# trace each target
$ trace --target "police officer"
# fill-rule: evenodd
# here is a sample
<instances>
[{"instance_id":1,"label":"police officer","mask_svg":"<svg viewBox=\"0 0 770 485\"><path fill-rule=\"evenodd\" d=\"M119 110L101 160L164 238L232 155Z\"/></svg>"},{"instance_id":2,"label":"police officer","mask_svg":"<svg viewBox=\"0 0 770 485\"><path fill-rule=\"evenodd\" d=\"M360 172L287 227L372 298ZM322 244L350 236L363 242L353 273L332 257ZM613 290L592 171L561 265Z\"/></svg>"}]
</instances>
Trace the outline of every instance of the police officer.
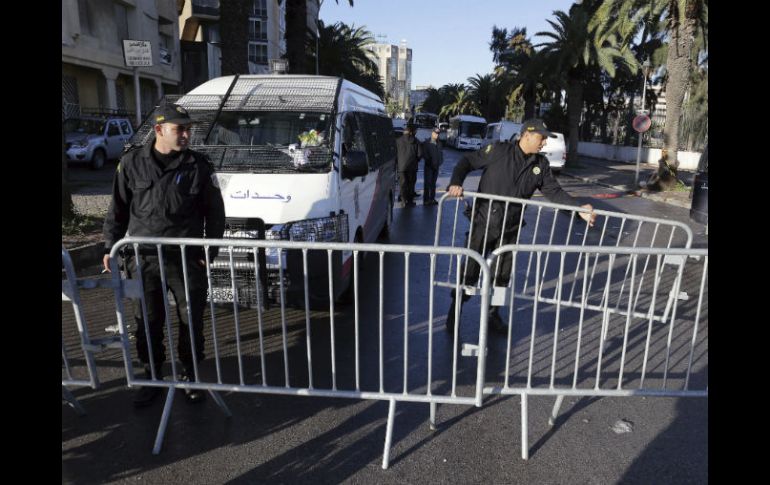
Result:
<instances>
[{"instance_id":1,"label":"police officer","mask_svg":"<svg viewBox=\"0 0 770 485\"><path fill-rule=\"evenodd\" d=\"M440 166L443 162L443 153L438 138L440 131L438 127L432 129L431 137L423 143L424 171L424 180L423 205L435 205L439 203L435 199L436 183Z\"/></svg>"},{"instance_id":2,"label":"police officer","mask_svg":"<svg viewBox=\"0 0 770 485\"><path fill-rule=\"evenodd\" d=\"M225 216L223 200L213 168L205 156L188 148L192 120L184 108L174 104L167 104L158 108L154 116L154 141L127 153L120 159L114 179L112 199L103 229L105 243L104 268L109 271L109 252L115 243L126 235L153 237L221 238L224 231ZM168 287L173 294L181 327L177 349L183 368L180 380L195 381L193 359L200 361L204 358L203 314L206 302L207 282L203 247L191 247L186 249L187 277L190 301L186 299L181 251L167 246L164 250L164 269ZM148 247L140 249L142 278L156 378L163 379L162 366L165 361L164 331L165 310L157 249ZM144 365L147 379L152 379L141 302L135 300L136 346L139 359ZM162 392L160 387L141 387L133 398L136 407L149 405ZM201 402L206 397L202 390L185 389L185 396L189 402ZM136 255L129 255L126 262L126 269L129 275L136 272ZM188 302L191 316L194 339L195 357L189 340ZM210 257L216 256L216 248L211 248Z\"/></svg>"},{"instance_id":3,"label":"police officer","mask_svg":"<svg viewBox=\"0 0 770 485\"><path fill-rule=\"evenodd\" d=\"M416 205L413 200L415 196L415 186L419 159L422 158L422 146L417 141L414 136L415 132L415 127L412 123L408 123L403 134L396 142L396 158L399 176L400 196L404 207L412 207Z\"/></svg>"},{"instance_id":4,"label":"police officer","mask_svg":"<svg viewBox=\"0 0 770 485\"><path fill-rule=\"evenodd\" d=\"M453 171L448 189L449 196L460 197L463 193L462 183L470 171L484 169L477 192L495 195L529 199L538 188L550 201L561 204L578 206L579 202L562 189L551 171L547 158L539 153L545 145L548 137L554 137L541 119L530 119L523 122L518 141L495 143L461 158ZM471 231L470 248L484 255L499 246L502 237L502 245L515 243L522 209L521 205L509 204L506 220L502 220L506 211L504 202L493 202L491 210L488 205L489 201L481 199L477 204ZM507 286L510 276L513 255L509 252L500 257L499 267L495 272L493 286ZM490 308L488 320L490 329L504 334L507 330L496 306ZM478 280L480 266L472 260L467 263L465 285L475 285ZM454 289L446 323L447 328L453 331L455 312L455 294ZM588 213L580 212L579 216L593 226L596 216L590 203L579 206L592 212ZM488 212L490 219L485 248L484 246ZM462 294L462 304L471 296Z\"/></svg>"}]
</instances>

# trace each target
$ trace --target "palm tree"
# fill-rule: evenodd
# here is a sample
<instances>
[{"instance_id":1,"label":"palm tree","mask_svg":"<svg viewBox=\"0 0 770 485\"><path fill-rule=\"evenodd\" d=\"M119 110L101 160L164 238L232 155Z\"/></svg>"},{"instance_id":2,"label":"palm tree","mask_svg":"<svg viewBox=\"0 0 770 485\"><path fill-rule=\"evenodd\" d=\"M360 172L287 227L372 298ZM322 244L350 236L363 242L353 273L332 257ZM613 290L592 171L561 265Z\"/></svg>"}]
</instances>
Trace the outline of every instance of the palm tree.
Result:
<instances>
[{"instance_id":1,"label":"palm tree","mask_svg":"<svg viewBox=\"0 0 770 485\"><path fill-rule=\"evenodd\" d=\"M319 19L319 73L323 75L340 76L369 90L381 97L385 94L377 69L377 64L367 54L367 46L374 43L373 35L363 27L349 26L341 22L330 25L326 25ZM307 38L307 42L314 42L314 39Z\"/></svg>"},{"instance_id":2,"label":"palm tree","mask_svg":"<svg viewBox=\"0 0 770 485\"><path fill-rule=\"evenodd\" d=\"M708 13L708 0L604 0L597 11L596 25L603 25L602 30L606 32L618 33L622 36L631 31L631 23L645 17L654 20L662 17L662 22L649 25L652 31L663 31L667 41L665 45L661 43L653 56L653 65L665 63L667 76L665 85L666 101L666 119L664 129L664 140L669 164L675 171L678 166L677 153L679 148L680 122L685 95L690 82L691 76L696 67L700 52L707 51Z\"/></svg>"},{"instance_id":3,"label":"palm tree","mask_svg":"<svg viewBox=\"0 0 770 485\"><path fill-rule=\"evenodd\" d=\"M587 72L594 65L604 70L610 77L614 77L616 72L616 62L633 72L637 71L638 63L633 54L625 44L619 44L616 36L610 32L600 32L588 30L591 16L597 3L585 1L581 4L574 4L570 9L568 14L562 11L555 11L556 22L547 20L555 32L538 32L535 36L543 36L554 39L550 42L540 44L535 47L543 47L539 54L544 58L554 72L563 73L566 79L567 89L567 107L569 126L569 141L567 166L573 166L577 164L580 116L582 112L584 84Z\"/></svg>"},{"instance_id":4,"label":"palm tree","mask_svg":"<svg viewBox=\"0 0 770 485\"><path fill-rule=\"evenodd\" d=\"M440 93L438 89L431 87L427 89L427 96L419 108L422 112L438 113L443 106L442 98Z\"/></svg>"},{"instance_id":5,"label":"palm tree","mask_svg":"<svg viewBox=\"0 0 770 485\"><path fill-rule=\"evenodd\" d=\"M489 45L496 65L495 76L500 90L510 103L512 94L518 104L523 101L524 107L524 118L534 118L537 99L537 88L544 84L544 70L534 67L533 62L535 53L533 45L527 35L526 28L514 27L509 34L506 28L500 29L493 25L492 39ZM513 91L519 84L523 86L517 95L513 95Z\"/></svg>"},{"instance_id":6,"label":"palm tree","mask_svg":"<svg viewBox=\"0 0 770 485\"><path fill-rule=\"evenodd\" d=\"M475 103L478 107L481 114L488 120L496 119L495 114L500 112L499 106L496 106L497 100L496 83L492 74L481 75L477 74L467 79L469 86L468 95Z\"/></svg>"},{"instance_id":7,"label":"palm tree","mask_svg":"<svg viewBox=\"0 0 770 485\"><path fill-rule=\"evenodd\" d=\"M442 117L449 117L461 114L471 114L482 115L476 103L471 97L468 90L463 89L457 92L453 101L449 104L444 106L439 114Z\"/></svg>"}]
</instances>

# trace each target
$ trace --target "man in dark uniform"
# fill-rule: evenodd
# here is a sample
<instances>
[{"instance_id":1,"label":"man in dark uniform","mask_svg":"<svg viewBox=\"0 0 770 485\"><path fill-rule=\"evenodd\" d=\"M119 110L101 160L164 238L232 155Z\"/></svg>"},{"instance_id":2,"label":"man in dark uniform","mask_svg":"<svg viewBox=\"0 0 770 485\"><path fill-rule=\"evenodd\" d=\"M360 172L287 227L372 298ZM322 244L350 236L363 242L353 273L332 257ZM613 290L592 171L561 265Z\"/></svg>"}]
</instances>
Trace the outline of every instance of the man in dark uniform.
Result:
<instances>
[{"instance_id":1,"label":"man in dark uniform","mask_svg":"<svg viewBox=\"0 0 770 485\"><path fill-rule=\"evenodd\" d=\"M529 199L538 188L551 202L577 206L579 202L563 190L552 173L547 158L539 153L545 145L547 137L554 137L540 118L523 121L519 139L513 143L495 143L461 158L453 171L448 190L449 196L460 197L463 192L462 184L469 171L484 169L477 192L495 195ZM488 200L481 199L477 202L471 230L470 248L484 256L501 245L516 243L522 209L521 205L509 204L505 221L505 202L493 202L490 210ZM509 251L499 258L499 268L492 268L493 286L508 286L513 257ZM508 332L498 312L499 307L490 307L488 322L491 329L500 333ZM472 260L467 263L464 285L475 285L478 281L480 266ZM455 321L455 293L453 289L452 300L446 322L447 328L452 331ZM596 217L594 213L582 213L578 215L592 225ZM489 216L489 227L484 248L488 212ZM593 211L591 204L583 204L583 208ZM467 301L471 296L463 294L461 302Z\"/></svg>"},{"instance_id":2,"label":"man in dark uniform","mask_svg":"<svg viewBox=\"0 0 770 485\"><path fill-rule=\"evenodd\" d=\"M412 207L416 205L414 201L415 193L415 185L419 159L422 158L422 149L421 144L414 138L415 130L415 126L409 122L406 127L403 134L396 142L396 158L399 176L400 196L404 207Z\"/></svg>"},{"instance_id":3,"label":"man in dark uniform","mask_svg":"<svg viewBox=\"0 0 770 485\"><path fill-rule=\"evenodd\" d=\"M109 271L109 253L114 244L126 235L153 237L221 238L224 231L225 216L223 199L212 166L204 155L188 149L191 119L185 109L172 103L159 107L154 116L154 141L125 154L118 165L113 184L113 196L104 225L105 251L103 266ZM202 247L189 247L185 251L190 302L186 300L181 250L169 246L163 249L164 269L168 287L173 294L181 327L177 349L183 368L180 380L195 381L193 358L200 362L204 357L203 315L206 301L207 285L205 254ZM162 379L162 366L165 361L164 331L165 311L159 260L155 246L140 249L142 277L152 349L148 352L141 302L135 299L136 347L139 358L144 365L147 379L152 379L149 363L151 354L157 379ZM134 398L134 406L149 405L161 392L160 387L140 387ZM206 397L202 390L185 389L185 395L189 402L201 402ZM136 274L136 255L128 255L126 262L126 272ZM188 302L192 322L195 356L189 338ZM211 247L210 258L215 257L217 250Z\"/></svg>"},{"instance_id":4,"label":"man in dark uniform","mask_svg":"<svg viewBox=\"0 0 770 485\"><path fill-rule=\"evenodd\" d=\"M431 134L431 138L425 141L422 148L424 161L424 180L423 205L435 205L439 203L435 199L436 183L440 166L443 162L443 153L438 138L440 132L439 128L434 128Z\"/></svg>"}]
</instances>

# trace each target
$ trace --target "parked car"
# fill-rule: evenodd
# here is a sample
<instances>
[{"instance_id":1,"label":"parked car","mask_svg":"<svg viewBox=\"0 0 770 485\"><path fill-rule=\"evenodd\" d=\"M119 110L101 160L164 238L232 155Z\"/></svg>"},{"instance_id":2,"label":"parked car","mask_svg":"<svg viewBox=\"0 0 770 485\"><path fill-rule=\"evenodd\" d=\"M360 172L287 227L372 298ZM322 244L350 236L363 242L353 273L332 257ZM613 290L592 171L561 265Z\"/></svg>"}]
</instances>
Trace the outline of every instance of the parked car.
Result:
<instances>
[{"instance_id":1,"label":"parked car","mask_svg":"<svg viewBox=\"0 0 770 485\"><path fill-rule=\"evenodd\" d=\"M557 138L553 138L549 137L543 149L540 153L546 156L549 162L552 172L557 173L562 169L566 161L567 152L563 133L552 132Z\"/></svg>"},{"instance_id":2,"label":"parked car","mask_svg":"<svg viewBox=\"0 0 770 485\"><path fill-rule=\"evenodd\" d=\"M487 126L484 138L482 141L482 148L492 143L513 140L514 137L519 134L522 124L504 120L496 123L491 123Z\"/></svg>"},{"instance_id":3,"label":"parked car","mask_svg":"<svg viewBox=\"0 0 770 485\"><path fill-rule=\"evenodd\" d=\"M125 146L129 141L134 132L132 125L127 118L87 116L76 118L69 118L64 121L65 141L66 154L69 162L78 162L89 163L92 169L96 170L101 168L107 160L119 159Z\"/></svg>"}]
</instances>

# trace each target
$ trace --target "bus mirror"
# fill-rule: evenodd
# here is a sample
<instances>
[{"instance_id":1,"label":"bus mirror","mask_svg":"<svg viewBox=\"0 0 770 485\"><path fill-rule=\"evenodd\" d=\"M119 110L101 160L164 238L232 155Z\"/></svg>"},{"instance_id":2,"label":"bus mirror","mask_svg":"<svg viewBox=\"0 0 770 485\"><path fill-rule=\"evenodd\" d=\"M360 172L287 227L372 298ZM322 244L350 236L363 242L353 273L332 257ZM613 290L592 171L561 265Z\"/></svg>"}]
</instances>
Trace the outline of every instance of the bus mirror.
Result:
<instances>
[{"instance_id":1,"label":"bus mirror","mask_svg":"<svg viewBox=\"0 0 770 485\"><path fill-rule=\"evenodd\" d=\"M368 168L366 153L362 151L348 151L344 157L342 169L342 177L346 179L351 179L368 174L369 169Z\"/></svg>"}]
</instances>

